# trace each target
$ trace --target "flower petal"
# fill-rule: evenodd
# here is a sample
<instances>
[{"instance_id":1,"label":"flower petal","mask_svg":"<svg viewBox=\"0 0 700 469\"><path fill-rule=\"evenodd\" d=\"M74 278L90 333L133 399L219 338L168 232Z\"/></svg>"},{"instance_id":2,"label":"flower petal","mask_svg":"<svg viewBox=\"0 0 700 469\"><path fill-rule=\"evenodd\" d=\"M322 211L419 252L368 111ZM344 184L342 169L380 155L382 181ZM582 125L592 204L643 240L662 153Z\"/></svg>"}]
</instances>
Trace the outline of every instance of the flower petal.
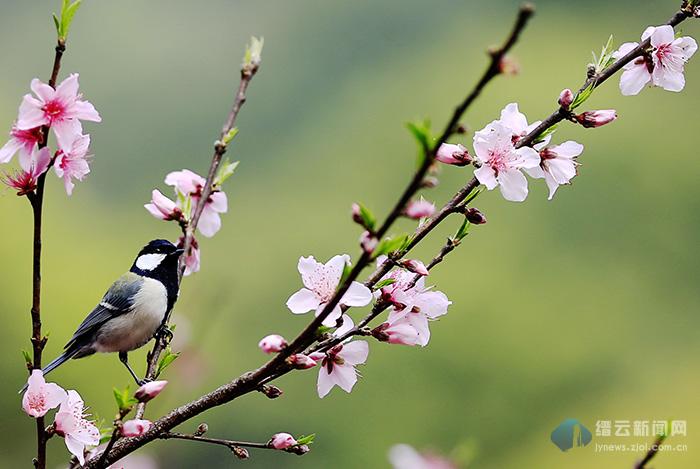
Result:
<instances>
[{"instance_id":1,"label":"flower petal","mask_svg":"<svg viewBox=\"0 0 700 469\"><path fill-rule=\"evenodd\" d=\"M346 361L344 362L354 365L365 363L367 359L369 351L369 346L367 342L362 340L357 340L345 344L338 355Z\"/></svg>"},{"instance_id":2,"label":"flower petal","mask_svg":"<svg viewBox=\"0 0 700 469\"><path fill-rule=\"evenodd\" d=\"M498 176L498 180L503 197L507 200L517 202L521 202L526 199L528 192L527 180L521 172L515 169L507 169L500 172Z\"/></svg>"},{"instance_id":3,"label":"flower petal","mask_svg":"<svg viewBox=\"0 0 700 469\"><path fill-rule=\"evenodd\" d=\"M320 304L320 300L314 292L306 288L302 288L288 299L286 304L287 306L293 314L302 314L317 308Z\"/></svg>"},{"instance_id":4,"label":"flower petal","mask_svg":"<svg viewBox=\"0 0 700 469\"><path fill-rule=\"evenodd\" d=\"M645 63L634 65L626 69L621 76L619 85L621 93L625 96L637 95L651 80L652 76L649 72Z\"/></svg>"},{"instance_id":5,"label":"flower petal","mask_svg":"<svg viewBox=\"0 0 700 469\"><path fill-rule=\"evenodd\" d=\"M48 124L49 121L42 109L42 103L35 98L28 94L24 96L19 108L18 117L16 125L19 130L28 130Z\"/></svg>"},{"instance_id":6,"label":"flower petal","mask_svg":"<svg viewBox=\"0 0 700 469\"><path fill-rule=\"evenodd\" d=\"M360 307L365 306L372 301L373 297L371 290L360 282L353 281L339 303L349 306Z\"/></svg>"},{"instance_id":7,"label":"flower petal","mask_svg":"<svg viewBox=\"0 0 700 469\"><path fill-rule=\"evenodd\" d=\"M220 230L221 226L221 219L218 213L212 209L209 205L206 205L201 214L197 228L203 236L208 237L212 237Z\"/></svg>"},{"instance_id":8,"label":"flower petal","mask_svg":"<svg viewBox=\"0 0 700 469\"><path fill-rule=\"evenodd\" d=\"M664 44L669 44L673 42L675 38L675 34L672 26L668 25L663 25L655 28L651 34L651 43L653 47L657 48Z\"/></svg>"},{"instance_id":9,"label":"flower petal","mask_svg":"<svg viewBox=\"0 0 700 469\"><path fill-rule=\"evenodd\" d=\"M484 165L474 171L474 175L480 183L485 185L488 190L494 189L498 184L495 171L488 165Z\"/></svg>"},{"instance_id":10,"label":"flower petal","mask_svg":"<svg viewBox=\"0 0 700 469\"><path fill-rule=\"evenodd\" d=\"M330 391L336 383L335 375L329 374L325 366L321 366L319 369L319 374L317 384L317 391L320 398L325 397Z\"/></svg>"}]
</instances>

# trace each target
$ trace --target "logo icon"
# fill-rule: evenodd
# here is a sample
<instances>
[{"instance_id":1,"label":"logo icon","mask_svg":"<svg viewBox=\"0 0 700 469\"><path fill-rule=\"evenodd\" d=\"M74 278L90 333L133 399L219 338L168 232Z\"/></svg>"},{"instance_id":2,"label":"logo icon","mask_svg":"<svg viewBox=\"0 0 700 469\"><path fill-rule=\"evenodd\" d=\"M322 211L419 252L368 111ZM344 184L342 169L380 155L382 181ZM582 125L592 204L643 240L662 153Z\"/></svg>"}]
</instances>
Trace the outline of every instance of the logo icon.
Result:
<instances>
[{"instance_id":1,"label":"logo icon","mask_svg":"<svg viewBox=\"0 0 700 469\"><path fill-rule=\"evenodd\" d=\"M561 451L565 452L574 447L583 447L589 444L592 439L592 434L587 428L576 419L571 418L564 421L551 432L551 440Z\"/></svg>"}]
</instances>

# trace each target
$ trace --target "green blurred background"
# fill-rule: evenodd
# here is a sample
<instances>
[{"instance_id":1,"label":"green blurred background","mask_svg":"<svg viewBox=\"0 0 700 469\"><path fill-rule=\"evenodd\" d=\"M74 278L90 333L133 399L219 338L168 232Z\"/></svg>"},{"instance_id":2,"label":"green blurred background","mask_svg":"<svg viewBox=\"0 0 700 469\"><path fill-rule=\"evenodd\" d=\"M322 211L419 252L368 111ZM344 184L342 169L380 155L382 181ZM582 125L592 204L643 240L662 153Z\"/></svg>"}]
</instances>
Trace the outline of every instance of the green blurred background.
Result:
<instances>
[{"instance_id":1,"label":"green blurred background","mask_svg":"<svg viewBox=\"0 0 700 469\"><path fill-rule=\"evenodd\" d=\"M345 251L356 256L359 231L349 220L349 204L358 199L384 215L414 168L415 147L402 122L429 115L439 128L485 67L484 49L501 41L512 24L516 1L397 0L338 2L311 0L172 2L98 2L86 0L72 28L61 74L80 72L82 93L101 111L103 124L85 124L92 137L92 172L68 199L58 178L50 174L45 205L43 310L48 360L59 353L67 338L113 280L129 266L136 251L152 237L176 238L176 226L155 220L142 207L168 171L187 167L204 174L218 130L230 106L245 43L252 34L265 36L262 70L252 85L231 155L242 163L226 187L231 207L216 238L202 240L202 272L186 279L176 311L176 345L184 354L165 375L172 384L148 409L151 419L264 362L256 341L272 331L292 338L310 319L289 314L284 301L301 286L296 267L298 256L313 254L320 260ZM688 453L659 455L657 467L700 468L696 434L699 420L697 247L699 159L696 149L697 102L700 95L700 60L687 66L687 90L681 94L646 89L639 97L621 97L614 79L589 100L590 108L616 108L621 119L599 131L564 126L554 140L574 138L586 146L579 177L548 203L543 182L531 183L531 196L524 204L506 203L498 193L485 193L477 202L489 219L429 279L453 301L449 314L432 326L433 338L425 350L373 343L363 377L350 396L337 389L321 401L315 393L315 370L288 375L277 382L286 394L275 402L252 394L180 427L187 432L206 420L213 436L263 441L276 431L318 435L312 452L304 457L253 450L250 467L387 467L387 449L399 441L454 456L476 468L551 468L630 467L640 453L595 453L593 445L562 454L548 439L553 428L567 417L577 418L594 432L596 420L687 419L689 435L669 441L689 444ZM617 43L636 40L646 25L663 23L678 7L676 1L539 1L538 12L515 52L522 74L495 80L465 119L471 128L481 128L508 103L517 100L531 121L549 115L562 88L579 86L591 54L614 32ZM29 204L5 190L0 198L2 218L1 375L0 467L28 467L34 451L34 425L21 411L17 390L26 379L20 349L29 347L31 224ZM50 15L61 2L43 1L1 3L0 129L9 129L32 77L48 78L54 39ZM51 377L64 387L78 389L94 413L109 420L114 412L111 388L131 383L117 357L103 355L67 364ZM238 464L226 449L170 440L142 449L163 467L230 467ZM444 168L441 185L425 195L440 204L470 176L470 169ZM416 253L427 261L459 223L455 219L433 235ZM61 439L49 442L51 467L59 467L68 456ZM601 442L644 443L651 438L612 439ZM698 27L688 21L683 31L697 35ZM145 352L131 358L141 371Z\"/></svg>"}]
</instances>

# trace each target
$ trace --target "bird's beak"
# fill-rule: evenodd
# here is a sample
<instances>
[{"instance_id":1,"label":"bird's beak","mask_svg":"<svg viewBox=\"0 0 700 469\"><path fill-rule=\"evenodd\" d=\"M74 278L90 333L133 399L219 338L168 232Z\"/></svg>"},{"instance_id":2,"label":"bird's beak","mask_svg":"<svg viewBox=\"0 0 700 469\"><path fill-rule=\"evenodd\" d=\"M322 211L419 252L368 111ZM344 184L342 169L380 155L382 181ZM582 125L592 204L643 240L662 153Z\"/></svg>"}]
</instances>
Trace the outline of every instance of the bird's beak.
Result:
<instances>
[{"instance_id":1,"label":"bird's beak","mask_svg":"<svg viewBox=\"0 0 700 469\"><path fill-rule=\"evenodd\" d=\"M185 249L179 248L170 255L177 256L179 256L183 254Z\"/></svg>"}]
</instances>

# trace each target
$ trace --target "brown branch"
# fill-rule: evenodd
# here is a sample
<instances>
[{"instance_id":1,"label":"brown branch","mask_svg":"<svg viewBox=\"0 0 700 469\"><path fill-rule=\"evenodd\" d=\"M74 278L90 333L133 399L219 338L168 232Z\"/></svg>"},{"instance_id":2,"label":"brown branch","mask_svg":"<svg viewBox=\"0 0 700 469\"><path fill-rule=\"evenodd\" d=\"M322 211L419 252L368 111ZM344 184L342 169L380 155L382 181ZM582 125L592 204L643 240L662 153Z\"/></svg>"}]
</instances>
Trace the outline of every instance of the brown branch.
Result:
<instances>
[{"instance_id":1,"label":"brown branch","mask_svg":"<svg viewBox=\"0 0 700 469\"><path fill-rule=\"evenodd\" d=\"M636 469L645 469L650 461L655 457L659 450L662 444L665 440L668 437L664 434L657 437L643 459L637 463L634 467Z\"/></svg>"},{"instance_id":2,"label":"brown branch","mask_svg":"<svg viewBox=\"0 0 700 469\"><path fill-rule=\"evenodd\" d=\"M181 222L180 226L184 235L184 252L179 261L178 283L181 283L184 274L186 257L193 245L195 232L207 201L212 192L215 179L224 155L227 150L226 137L233 128L237 117L246 99L246 92L249 85L259 68L259 63L254 62L242 65L241 78L232 107L222 128L219 140L215 141L215 148L205 183L198 203L195 208L192 220L188 223ZM167 346L167 337L163 336L157 339L147 359L147 379L154 379L160 355ZM140 419L144 415L146 403L140 403L137 409L136 418ZM168 324L172 311L168 311L163 321L163 326Z\"/></svg>"},{"instance_id":3,"label":"brown branch","mask_svg":"<svg viewBox=\"0 0 700 469\"><path fill-rule=\"evenodd\" d=\"M45 183L47 171L38 177L36 192L29 192L27 196L33 211L33 251L32 274L32 305L31 309L32 333L31 339L33 351L33 369L42 369L42 355L47 339L42 335L41 310L41 264L42 242L42 220ZM36 422L37 444L37 455L33 462L36 468L41 469L46 468L46 444L47 438L44 417L37 417ZM55 49L55 53L52 71L48 84L54 89L60 68L62 56L65 51L65 41L59 39ZM43 148L47 146L49 134L49 127L45 126L42 129L42 138L38 148Z\"/></svg>"},{"instance_id":4,"label":"brown branch","mask_svg":"<svg viewBox=\"0 0 700 469\"><path fill-rule=\"evenodd\" d=\"M108 453L109 453L116 442L119 439L122 427L122 421L127 414L133 409L130 407L124 409L120 409L113 423L114 428L110 439L108 443L103 452L98 464L104 467L108 467L105 460Z\"/></svg>"},{"instance_id":5,"label":"brown branch","mask_svg":"<svg viewBox=\"0 0 700 469\"><path fill-rule=\"evenodd\" d=\"M172 432L167 432L159 435L159 439L177 439L195 441L225 446L229 448L238 447L247 447L261 449L276 449L265 443L239 441L205 437L196 435L191 435Z\"/></svg>"}]
</instances>

